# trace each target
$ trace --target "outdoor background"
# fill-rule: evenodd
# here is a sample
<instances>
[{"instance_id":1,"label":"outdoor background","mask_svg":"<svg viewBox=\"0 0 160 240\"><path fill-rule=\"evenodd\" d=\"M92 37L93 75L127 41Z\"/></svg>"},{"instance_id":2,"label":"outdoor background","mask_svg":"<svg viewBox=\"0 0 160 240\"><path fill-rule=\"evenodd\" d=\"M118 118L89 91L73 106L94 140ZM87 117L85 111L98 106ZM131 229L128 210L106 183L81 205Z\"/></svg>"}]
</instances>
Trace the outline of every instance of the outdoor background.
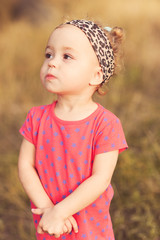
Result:
<instances>
[{"instance_id":1,"label":"outdoor background","mask_svg":"<svg viewBox=\"0 0 160 240\"><path fill-rule=\"evenodd\" d=\"M114 113L121 119L128 143L130 149L121 154L112 181L115 194L111 206L111 213L116 240L160 240L160 123L160 4L160 0L67 0L0 0L0 7L0 240L35 240L35 234L28 200L19 182L17 174L17 161L20 144L22 139L18 131L25 119L27 112L32 106L50 103L53 99L52 95L43 90L39 78L39 70L44 58L44 51L47 40L52 30L66 18L90 18L100 21L107 26L120 26L124 28L126 34L124 48L124 67L120 75L110 81L108 94L104 97L96 97L97 101Z\"/></svg>"}]
</instances>

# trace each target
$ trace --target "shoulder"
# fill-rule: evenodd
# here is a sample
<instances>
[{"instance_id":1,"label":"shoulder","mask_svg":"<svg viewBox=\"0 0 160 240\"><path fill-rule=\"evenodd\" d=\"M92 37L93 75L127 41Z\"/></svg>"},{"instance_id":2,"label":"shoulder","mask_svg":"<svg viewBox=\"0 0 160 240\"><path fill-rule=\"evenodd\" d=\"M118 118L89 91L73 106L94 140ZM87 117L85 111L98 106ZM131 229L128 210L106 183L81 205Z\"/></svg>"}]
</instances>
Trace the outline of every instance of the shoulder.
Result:
<instances>
[{"instance_id":1,"label":"shoulder","mask_svg":"<svg viewBox=\"0 0 160 240\"><path fill-rule=\"evenodd\" d=\"M103 105L98 104L98 108L99 108L97 119L98 117L99 122L103 122L106 126L106 123L116 122L120 121L118 117L113 113L107 109L102 106Z\"/></svg>"},{"instance_id":2,"label":"shoulder","mask_svg":"<svg viewBox=\"0 0 160 240\"><path fill-rule=\"evenodd\" d=\"M100 108L99 115L97 118L96 127L97 125L95 140L95 155L100 154L98 153L111 152L109 151L119 150L119 152L120 152L127 148L127 146L121 122L117 116L111 112L100 105L99 108Z\"/></svg>"},{"instance_id":3,"label":"shoulder","mask_svg":"<svg viewBox=\"0 0 160 240\"><path fill-rule=\"evenodd\" d=\"M47 104L49 105L45 105L35 106L30 109L28 113L32 118L38 117L41 118L45 112L46 114L50 109L52 105L53 104Z\"/></svg>"},{"instance_id":4,"label":"shoulder","mask_svg":"<svg viewBox=\"0 0 160 240\"><path fill-rule=\"evenodd\" d=\"M53 103L51 104L45 105L35 106L30 109L28 113L26 118L26 122L30 123L31 124L34 126L38 126L42 121L43 120L41 119L46 120L50 112L51 106L52 108Z\"/></svg>"}]
</instances>

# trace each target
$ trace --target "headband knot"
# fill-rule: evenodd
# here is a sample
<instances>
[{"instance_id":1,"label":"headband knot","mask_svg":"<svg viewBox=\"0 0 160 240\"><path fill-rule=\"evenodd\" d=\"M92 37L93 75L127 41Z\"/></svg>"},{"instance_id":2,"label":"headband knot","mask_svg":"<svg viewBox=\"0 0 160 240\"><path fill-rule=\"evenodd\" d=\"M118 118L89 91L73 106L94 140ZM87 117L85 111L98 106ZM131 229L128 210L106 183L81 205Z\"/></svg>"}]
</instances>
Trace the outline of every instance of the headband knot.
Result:
<instances>
[{"instance_id":1,"label":"headband knot","mask_svg":"<svg viewBox=\"0 0 160 240\"><path fill-rule=\"evenodd\" d=\"M103 28L109 32L111 32L112 28L107 26Z\"/></svg>"},{"instance_id":2,"label":"headband knot","mask_svg":"<svg viewBox=\"0 0 160 240\"><path fill-rule=\"evenodd\" d=\"M114 57L113 50L112 48L109 40L103 29L101 29L98 25L91 21L83 20L73 20L69 22L64 23L66 24L70 24L75 26L82 30L85 34L90 42L97 57L103 73L103 82L105 82L105 80L109 80L112 75L113 75L114 71Z\"/></svg>"}]
</instances>

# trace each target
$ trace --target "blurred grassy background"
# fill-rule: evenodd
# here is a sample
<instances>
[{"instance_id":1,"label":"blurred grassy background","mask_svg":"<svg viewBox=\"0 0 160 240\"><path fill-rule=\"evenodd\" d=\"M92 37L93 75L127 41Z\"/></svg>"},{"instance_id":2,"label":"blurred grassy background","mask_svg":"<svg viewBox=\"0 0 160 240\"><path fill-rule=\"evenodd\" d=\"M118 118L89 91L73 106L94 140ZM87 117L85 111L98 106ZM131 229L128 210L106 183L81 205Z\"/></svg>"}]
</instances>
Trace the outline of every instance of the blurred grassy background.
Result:
<instances>
[{"instance_id":1,"label":"blurred grassy background","mask_svg":"<svg viewBox=\"0 0 160 240\"><path fill-rule=\"evenodd\" d=\"M160 165L160 123L160 101L159 97L160 85L160 62L159 58L160 48L160 0L101 0L97 1L83 0L43 0L39 1L29 0L1 0L0 9L0 52L1 56L0 71L0 183L0 240L22 240L35 239L31 214L28 206L29 202L20 185L17 175L17 159L21 138L18 131L24 120L27 112L32 106L50 103L54 97L42 88L39 78L39 70L44 57L44 49L49 35L54 27L61 23L65 17L76 18L83 18L88 17L102 22L107 26L122 26L126 32L124 65L125 69L121 74L110 82L108 94L104 97L96 97L96 100L120 117L130 149L121 155L112 182L115 192L114 198L111 205L111 212L116 240L160 240Z\"/></svg>"}]
</instances>

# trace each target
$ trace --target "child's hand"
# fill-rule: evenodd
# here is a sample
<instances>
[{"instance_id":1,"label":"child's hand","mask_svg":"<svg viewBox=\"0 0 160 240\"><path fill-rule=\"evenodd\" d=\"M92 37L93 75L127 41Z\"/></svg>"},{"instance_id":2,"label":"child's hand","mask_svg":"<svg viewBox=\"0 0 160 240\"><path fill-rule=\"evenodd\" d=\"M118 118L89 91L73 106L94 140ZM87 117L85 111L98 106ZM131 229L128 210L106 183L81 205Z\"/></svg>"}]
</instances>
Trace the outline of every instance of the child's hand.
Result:
<instances>
[{"instance_id":1,"label":"child's hand","mask_svg":"<svg viewBox=\"0 0 160 240\"><path fill-rule=\"evenodd\" d=\"M49 207L51 208L39 209L32 209L32 212L35 214L42 215L42 217L37 228L37 232L40 234L44 233L45 232L49 233L50 235L54 235L58 238L62 233L63 235L64 230L67 232L67 229L63 229L66 227L64 227L65 223L65 221L62 216L58 216L58 215L55 210L54 207Z\"/></svg>"},{"instance_id":2,"label":"child's hand","mask_svg":"<svg viewBox=\"0 0 160 240\"><path fill-rule=\"evenodd\" d=\"M72 227L74 231L76 233L78 233L78 226L76 221L74 217L72 216L70 216L67 220L66 218L65 225L67 228L67 232L65 233L69 233L72 231Z\"/></svg>"},{"instance_id":3,"label":"child's hand","mask_svg":"<svg viewBox=\"0 0 160 240\"><path fill-rule=\"evenodd\" d=\"M42 217L37 228L37 232L40 234L42 234L45 232L50 233L48 234L53 235L57 238L60 237L61 234L65 233L69 233L72 231L72 227L74 230L76 234L78 232L78 228L76 220L72 217L72 216L65 220L65 219L56 212L54 207L49 207L51 208L39 209L32 209L32 212L35 214L42 215Z\"/></svg>"}]
</instances>

